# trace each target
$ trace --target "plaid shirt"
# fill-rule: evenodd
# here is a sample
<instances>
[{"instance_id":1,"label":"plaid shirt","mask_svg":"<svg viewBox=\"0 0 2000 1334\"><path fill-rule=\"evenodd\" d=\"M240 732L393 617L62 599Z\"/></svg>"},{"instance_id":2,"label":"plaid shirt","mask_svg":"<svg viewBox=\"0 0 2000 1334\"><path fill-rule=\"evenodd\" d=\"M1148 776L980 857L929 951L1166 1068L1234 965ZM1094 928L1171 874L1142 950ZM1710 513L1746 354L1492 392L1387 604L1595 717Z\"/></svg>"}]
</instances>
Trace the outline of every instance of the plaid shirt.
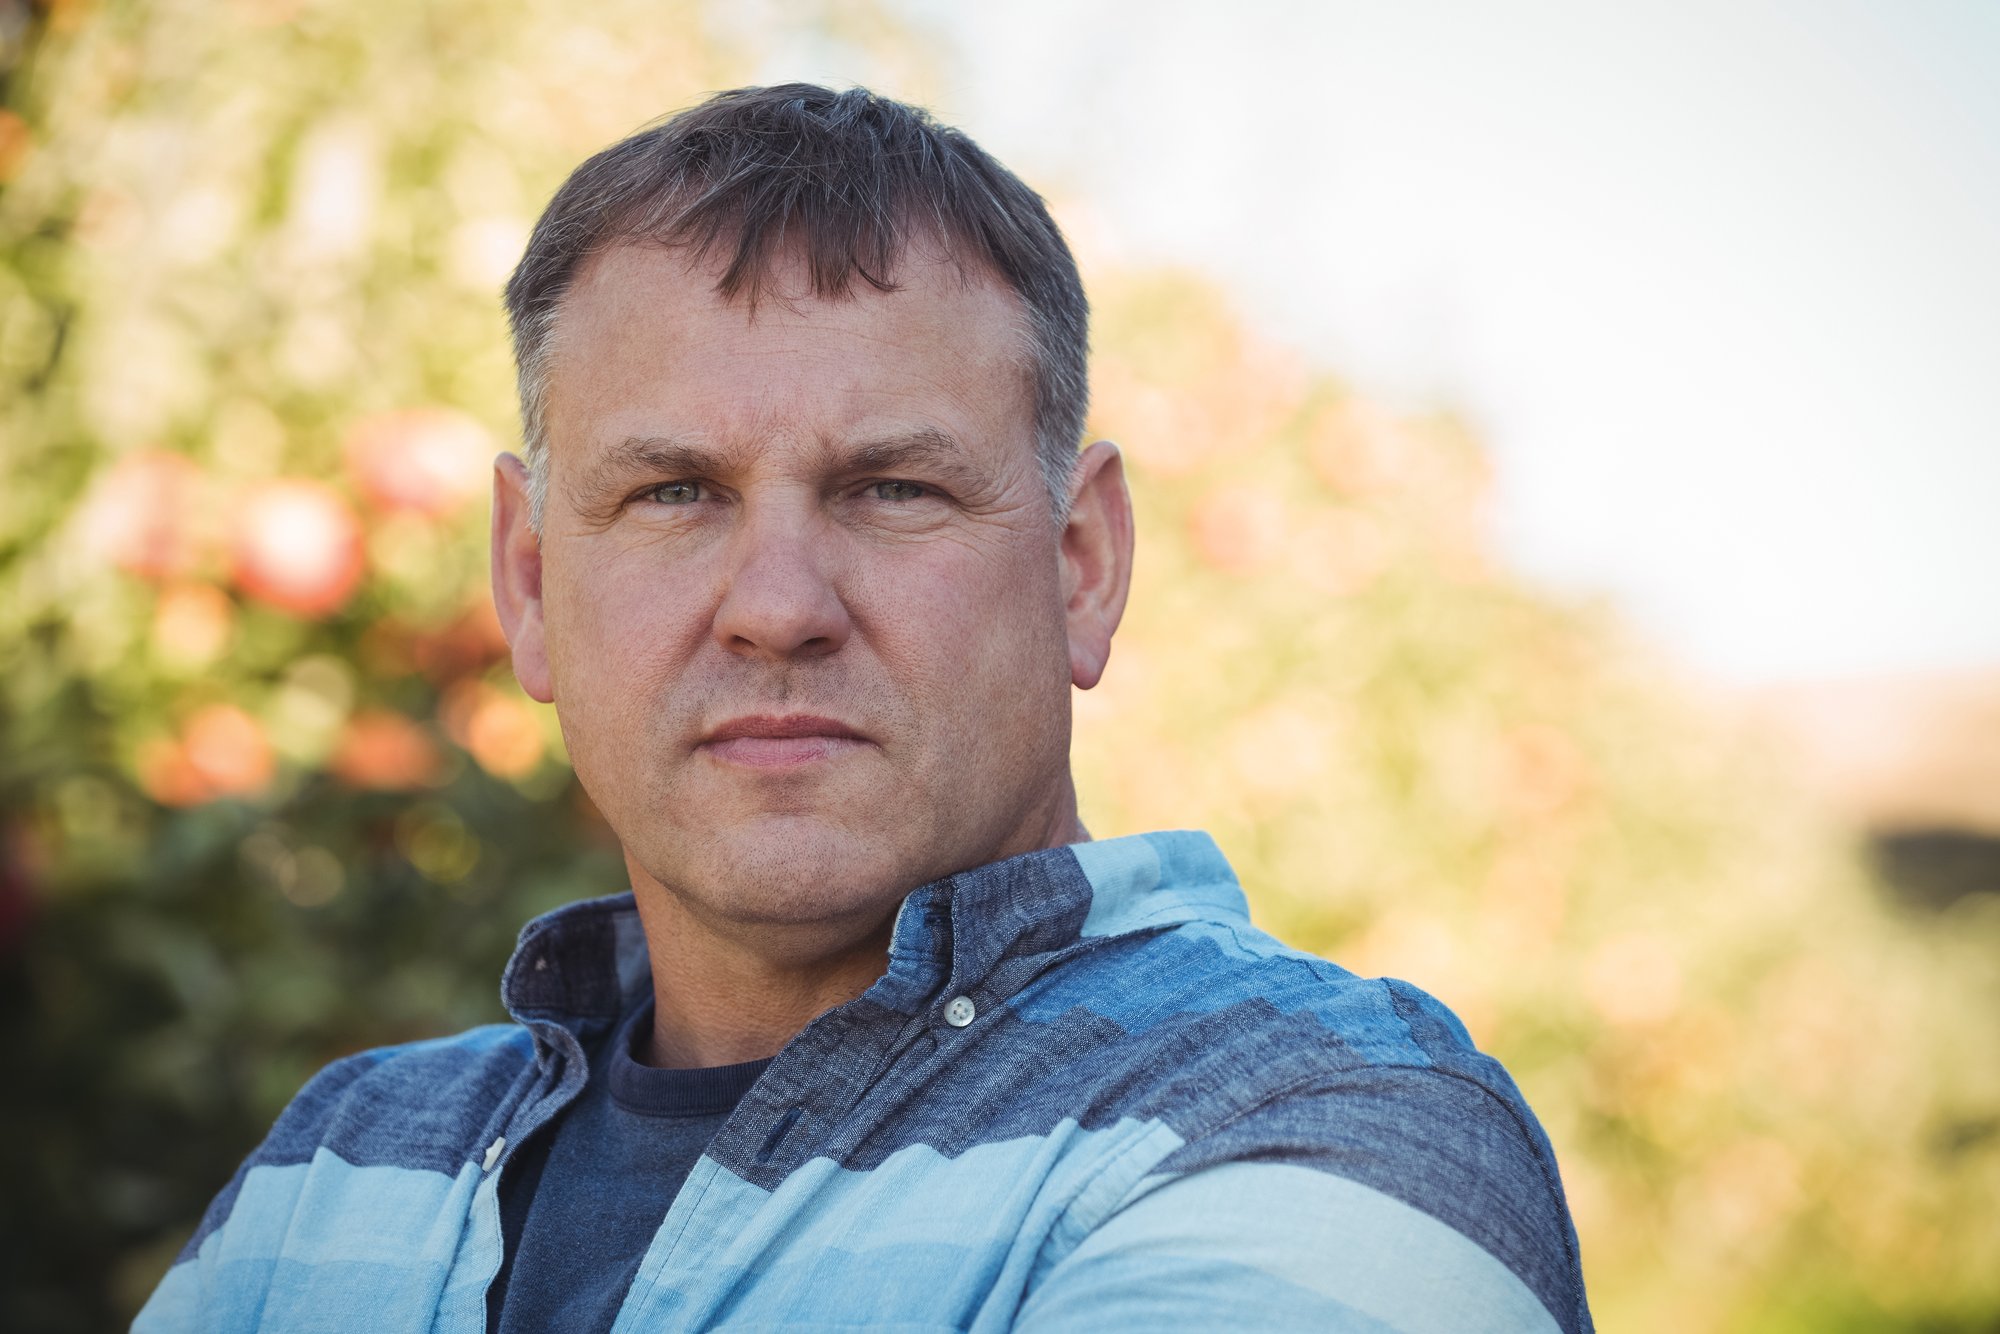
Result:
<instances>
[{"instance_id":1,"label":"plaid shirt","mask_svg":"<svg viewBox=\"0 0 2000 1334\"><path fill-rule=\"evenodd\" d=\"M1399 980L1362 979L1255 930L1230 868L1205 834L1159 833L1036 852L952 876L911 893L897 915L887 972L862 997L820 1015L783 1049L710 1145L651 1234L614 1329L1150 1330L1184 1328L1587 1332L1591 1327L1571 1223L1550 1145L1512 1081L1441 1004ZM135 1324L135 1330L481 1330L503 1247L496 1188L518 1146L575 1098L589 1074L584 1050L652 985L636 909L630 894L566 906L528 925L504 976L503 996L517 1023L348 1057L311 1080L218 1198Z\"/></svg>"}]
</instances>

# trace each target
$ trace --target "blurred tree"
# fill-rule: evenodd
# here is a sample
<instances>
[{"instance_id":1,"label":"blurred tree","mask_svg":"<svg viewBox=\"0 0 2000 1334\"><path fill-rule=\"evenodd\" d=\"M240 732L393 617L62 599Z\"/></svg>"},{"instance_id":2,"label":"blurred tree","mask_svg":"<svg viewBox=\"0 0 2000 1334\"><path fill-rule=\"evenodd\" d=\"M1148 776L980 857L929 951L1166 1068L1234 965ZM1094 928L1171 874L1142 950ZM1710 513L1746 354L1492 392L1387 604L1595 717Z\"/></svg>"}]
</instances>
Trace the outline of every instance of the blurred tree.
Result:
<instances>
[{"instance_id":1,"label":"blurred tree","mask_svg":"<svg viewBox=\"0 0 2000 1334\"><path fill-rule=\"evenodd\" d=\"M0 496L0 809L4 814L5 999L16 1053L0 1146L10 1202L0 1325L92 1329L130 1315L209 1196L306 1075L339 1053L498 1019L496 974L525 918L560 901L623 887L615 850L568 774L553 721L514 689L485 591L481 549L487 469L511 426L511 375L496 296L539 199L567 165L643 117L599 96L602 77L655 84L653 112L724 81L721 51L689 6L625 6L649 40L627 45L552 15L522 23L506 4L321 6L249 4L9 8L6 188L0 199L0 364L10 485Z\"/></svg>"},{"instance_id":2,"label":"blurred tree","mask_svg":"<svg viewBox=\"0 0 2000 1334\"><path fill-rule=\"evenodd\" d=\"M609 0L587 11L481 0L336 5L301 1L0 4L0 423L10 482L0 499L0 989L15 1056L0 1122L9 1234L0 1252L0 1325L90 1330L128 1318L232 1167L312 1069L342 1052L498 1019L497 972L521 923L554 903L623 886L614 846L567 771L553 719L514 688L484 590L483 494L490 455L512 441L512 378L496 294L544 197L578 159L647 118L753 77L778 39L920 101L935 97L921 43L872 5L836 3L761 21L729 6ZM1990 1328L2000 1311L2000 1249L1978 1221L2000 1182L2000 1070L1992 1021L2000 923L1978 902L1929 927L1878 909L1848 850L1757 753L1734 741L1598 609L1556 606L1491 566L1483 526L1484 456L1459 423L1390 416L1253 338L1198 279L1129 273L1084 255L1098 313L1098 426L1128 440L1142 519L1139 591L1104 688L1079 698L1078 760L1088 818L1100 834L1187 823L1215 828L1272 929L1361 971L1404 973L1443 996L1513 1069L1549 1125L1570 1180L1595 1300L1607 1328Z\"/></svg>"},{"instance_id":3,"label":"blurred tree","mask_svg":"<svg viewBox=\"0 0 2000 1334\"><path fill-rule=\"evenodd\" d=\"M1601 608L1559 606L1486 560L1484 456L1458 421L1388 414L1252 337L1199 279L1112 270L1092 277L1099 322L1096 430L1127 432L1142 527L1138 588L1105 684L1078 702L1083 786L1095 829L1117 831L1197 820L1217 832L1274 933L1363 973L1406 976L1442 997L1510 1068L1548 1125L1566 1174L1597 1314L1605 1329L1991 1328L2000 1313L2000 1234L1975 1222L2000 1180L2000 902L1962 900L1940 921L1899 920L1875 892L1849 839L1801 796L1795 779Z\"/></svg>"}]
</instances>

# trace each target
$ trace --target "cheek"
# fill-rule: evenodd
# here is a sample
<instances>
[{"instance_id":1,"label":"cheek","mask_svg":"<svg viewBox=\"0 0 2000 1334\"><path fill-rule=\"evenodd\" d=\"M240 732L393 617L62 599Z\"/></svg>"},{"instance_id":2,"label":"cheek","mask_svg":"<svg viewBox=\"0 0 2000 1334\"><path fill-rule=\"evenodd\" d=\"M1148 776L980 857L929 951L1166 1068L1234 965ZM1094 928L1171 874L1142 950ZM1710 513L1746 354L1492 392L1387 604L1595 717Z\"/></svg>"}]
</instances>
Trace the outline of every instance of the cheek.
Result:
<instances>
[{"instance_id":1,"label":"cheek","mask_svg":"<svg viewBox=\"0 0 2000 1334\"><path fill-rule=\"evenodd\" d=\"M658 573L616 563L574 562L544 570L544 613L557 706L568 734L570 728L629 727L637 717L657 711L662 685L674 675L673 654L662 650L683 640L688 632L686 607L664 592Z\"/></svg>"},{"instance_id":2,"label":"cheek","mask_svg":"<svg viewBox=\"0 0 2000 1334\"><path fill-rule=\"evenodd\" d=\"M930 702L946 716L975 717L1015 711L1066 687L1068 671L1056 554L1023 541L1021 548L999 554L945 544L916 561L898 561L891 570L874 572L865 598L868 618L879 628L873 638L889 672L932 696Z\"/></svg>"}]
</instances>

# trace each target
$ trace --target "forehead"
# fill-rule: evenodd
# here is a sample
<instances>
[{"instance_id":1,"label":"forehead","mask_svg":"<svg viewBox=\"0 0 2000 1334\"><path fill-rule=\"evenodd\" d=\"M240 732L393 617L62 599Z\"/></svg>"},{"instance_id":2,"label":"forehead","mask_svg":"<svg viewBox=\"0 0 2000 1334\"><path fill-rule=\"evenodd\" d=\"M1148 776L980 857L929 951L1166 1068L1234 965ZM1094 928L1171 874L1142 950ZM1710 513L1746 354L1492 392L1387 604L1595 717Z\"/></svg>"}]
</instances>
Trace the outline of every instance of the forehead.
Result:
<instances>
[{"instance_id":1,"label":"forehead","mask_svg":"<svg viewBox=\"0 0 2000 1334\"><path fill-rule=\"evenodd\" d=\"M843 296L814 296L803 263L795 258L776 264L755 298L726 298L716 288L722 265L703 263L687 249L640 243L614 246L591 257L564 298L551 347L549 401L551 433L605 441L634 435L767 433L776 428L825 435L888 426L930 426L970 438L1032 436L1032 380L1026 320L1016 294L982 267L962 266L932 249L912 248L897 265L894 291L883 292L858 278Z\"/></svg>"}]
</instances>

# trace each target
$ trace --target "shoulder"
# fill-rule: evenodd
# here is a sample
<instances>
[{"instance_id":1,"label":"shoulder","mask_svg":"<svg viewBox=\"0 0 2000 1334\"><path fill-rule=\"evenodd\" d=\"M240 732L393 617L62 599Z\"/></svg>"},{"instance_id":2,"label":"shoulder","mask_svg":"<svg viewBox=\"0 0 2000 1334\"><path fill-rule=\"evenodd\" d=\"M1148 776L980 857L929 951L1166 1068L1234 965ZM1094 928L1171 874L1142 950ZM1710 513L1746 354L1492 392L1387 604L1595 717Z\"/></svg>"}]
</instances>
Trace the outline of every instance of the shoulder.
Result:
<instances>
[{"instance_id":1,"label":"shoulder","mask_svg":"<svg viewBox=\"0 0 2000 1334\"><path fill-rule=\"evenodd\" d=\"M1397 978L1363 978L1327 960L1288 947L1239 917L1213 916L1098 938L1028 987L1011 1003L1029 1020L1086 1012L1113 1025L1128 1039L1145 1039L1149 1045L1186 1045L1185 1037L1198 1033L1200 1060L1240 1065L1242 1077L1231 1084L1245 1096L1217 1109L1224 1117L1291 1084L1310 1083L1333 1073L1385 1068L1434 1070L1484 1089L1500 1104L1518 1104L1521 1095L1498 1062L1478 1050L1457 1016L1426 992Z\"/></svg>"},{"instance_id":2,"label":"shoulder","mask_svg":"<svg viewBox=\"0 0 2000 1334\"><path fill-rule=\"evenodd\" d=\"M1124 1030L1134 1059L1154 1067L1146 1111L1171 1127L1181 1141L1115 1213L1092 1245L1127 1255L1132 1237L1159 1235L1144 1245L1177 1251L1206 1244L1182 1230L1261 1237L1254 1251L1282 1267L1289 1244L1305 1279L1326 1274L1328 1250L1399 1239L1371 1270L1428 1286L1450 1275L1531 1298L1565 1330L1589 1328L1575 1239L1552 1148L1527 1102L1500 1062L1480 1051L1450 1009L1408 982L1358 976L1321 958L1290 949L1241 919L1210 917L1104 939L1061 985L1066 1002L1097 1012Z\"/></svg>"},{"instance_id":3,"label":"shoulder","mask_svg":"<svg viewBox=\"0 0 2000 1334\"><path fill-rule=\"evenodd\" d=\"M214 1200L181 1256L193 1257L207 1237L228 1220L247 1180L261 1169L303 1168L324 1149L352 1168L391 1167L456 1176L469 1150L534 1059L532 1036L517 1024L481 1026L450 1037L366 1050L334 1061L315 1075L286 1106L267 1135Z\"/></svg>"},{"instance_id":4,"label":"shoulder","mask_svg":"<svg viewBox=\"0 0 2000 1334\"><path fill-rule=\"evenodd\" d=\"M468 1120L484 1121L533 1057L532 1037L516 1024L481 1026L454 1036L368 1050L333 1062L310 1080L292 1100L250 1162L255 1165L306 1161L322 1146L359 1166L383 1163L456 1172Z\"/></svg>"},{"instance_id":5,"label":"shoulder","mask_svg":"<svg viewBox=\"0 0 2000 1334\"><path fill-rule=\"evenodd\" d=\"M1182 1207L1221 1186L1228 1196L1295 1224L1305 1237L1360 1227L1369 1237L1397 1237L1398 1267L1411 1267L1411 1281L1433 1281L1447 1271L1484 1268L1508 1274L1566 1329L1587 1328L1577 1243L1552 1152L1537 1120L1511 1087L1437 1066L1374 1065L1335 1070L1285 1089L1175 1150L1156 1167L1151 1184L1180 1183Z\"/></svg>"},{"instance_id":6,"label":"shoulder","mask_svg":"<svg viewBox=\"0 0 2000 1334\"><path fill-rule=\"evenodd\" d=\"M1088 902L1075 953L1041 991L1043 1005L1083 1005L1129 1028L1228 1011L1242 1034L1305 1026L1290 1037L1312 1035L1316 1054L1350 1064L1426 1065L1477 1051L1463 1027L1449 1010L1413 986L1391 979L1362 978L1326 959L1291 948L1251 924L1242 890L1212 839L1189 831L1170 831L1071 847Z\"/></svg>"}]
</instances>

